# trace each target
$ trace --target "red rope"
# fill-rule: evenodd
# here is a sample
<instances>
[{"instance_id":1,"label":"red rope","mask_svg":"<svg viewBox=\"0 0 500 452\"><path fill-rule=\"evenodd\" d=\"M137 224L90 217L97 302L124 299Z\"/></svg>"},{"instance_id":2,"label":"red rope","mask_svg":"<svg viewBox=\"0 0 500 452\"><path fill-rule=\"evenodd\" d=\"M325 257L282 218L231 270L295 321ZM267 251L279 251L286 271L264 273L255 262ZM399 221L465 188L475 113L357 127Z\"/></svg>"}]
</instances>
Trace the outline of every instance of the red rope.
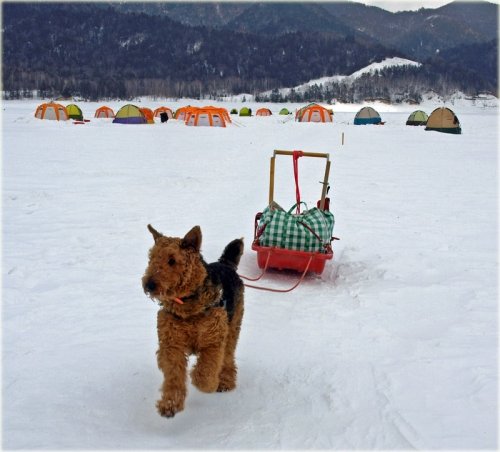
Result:
<instances>
[{"instance_id":1,"label":"red rope","mask_svg":"<svg viewBox=\"0 0 500 452\"><path fill-rule=\"evenodd\" d=\"M308 262L306 267L298 281L290 288L286 289L276 289L267 287L259 286L248 284L244 284L246 287L273 292L278 293L286 293L291 291L295 289L303 280L308 270L310 265L313 258L313 256L311 255Z\"/></svg>"},{"instance_id":2,"label":"red rope","mask_svg":"<svg viewBox=\"0 0 500 452\"><path fill-rule=\"evenodd\" d=\"M294 150L293 153L293 162L294 176L296 191L296 204L297 202L296 213L300 215L300 198L301 200L300 193L298 179L298 159L303 156L303 151L298 150Z\"/></svg>"},{"instance_id":3,"label":"red rope","mask_svg":"<svg viewBox=\"0 0 500 452\"><path fill-rule=\"evenodd\" d=\"M271 251L268 251L268 253L265 264L264 268L259 276L255 278L246 277L246 276L239 274L240 277L246 280L251 281L257 281L261 279L265 273L267 269L271 254Z\"/></svg>"}]
</instances>

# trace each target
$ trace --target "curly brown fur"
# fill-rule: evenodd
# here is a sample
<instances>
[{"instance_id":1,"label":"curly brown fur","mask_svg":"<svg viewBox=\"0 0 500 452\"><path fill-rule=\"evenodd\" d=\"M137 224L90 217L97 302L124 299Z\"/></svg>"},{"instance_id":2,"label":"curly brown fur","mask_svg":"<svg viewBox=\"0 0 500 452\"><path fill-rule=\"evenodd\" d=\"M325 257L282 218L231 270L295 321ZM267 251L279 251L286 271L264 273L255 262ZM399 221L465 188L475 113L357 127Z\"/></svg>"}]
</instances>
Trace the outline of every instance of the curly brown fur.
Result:
<instances>
[{"instance_id":1,"label":"curly brown fur","mask_svg":"<svg viewBox=\"0 0 500 452\"><path fill-rule=\"evenodd\" d=\"M197 361L191 372L191 382L202 392L229 391L236 387L237 368L235 361L235 351L240 331L244 308L243 292L244 286L236 271L243 249L243 239L237 239L228 244L218 262L207 264L200 253L202 235L199 226L195 226L183 238L166 237L148 225L155 242L149 253L149 263L142 280L145 293L162 305L157 317L159 345L157 356L158 365L164 376L160 399L157 403L157 409L162 416L171 417L183 409L187 390L188 355L196 355Z\"/></svg>"}]
</instances>

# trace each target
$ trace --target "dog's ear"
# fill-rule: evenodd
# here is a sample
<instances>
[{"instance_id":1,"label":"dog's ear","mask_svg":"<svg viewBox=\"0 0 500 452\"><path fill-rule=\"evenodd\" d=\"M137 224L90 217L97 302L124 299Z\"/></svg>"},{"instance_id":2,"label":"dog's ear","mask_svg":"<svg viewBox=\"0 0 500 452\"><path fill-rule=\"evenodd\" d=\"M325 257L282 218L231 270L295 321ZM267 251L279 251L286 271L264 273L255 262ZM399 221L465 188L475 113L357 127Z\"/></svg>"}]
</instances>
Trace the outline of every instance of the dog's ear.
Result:
<instances>
[{"instance_id":1,"label":"dog's ear","mask_svg":"<svg viewBox=\"0 0 500 452\"><path fill-rule=\"evenodd\" d=\"M155 241L155 243L158 239L158 238L162 237L162 234L157 231L156 231L149 223L147 227L151 234L152 234Z\"/></svg>"},{"instance_id":2,"label":"dog's ear","mask_svg":"<svg viewBox=\"0 0 500 452\"><path fill-rule=\"evenodd\" d=\"M201 230L199 226L194 226L185 236L182 240L181 245L182 248L193 248L196 252L200 252L202 237Z\"/></svg>"}]
</instances>

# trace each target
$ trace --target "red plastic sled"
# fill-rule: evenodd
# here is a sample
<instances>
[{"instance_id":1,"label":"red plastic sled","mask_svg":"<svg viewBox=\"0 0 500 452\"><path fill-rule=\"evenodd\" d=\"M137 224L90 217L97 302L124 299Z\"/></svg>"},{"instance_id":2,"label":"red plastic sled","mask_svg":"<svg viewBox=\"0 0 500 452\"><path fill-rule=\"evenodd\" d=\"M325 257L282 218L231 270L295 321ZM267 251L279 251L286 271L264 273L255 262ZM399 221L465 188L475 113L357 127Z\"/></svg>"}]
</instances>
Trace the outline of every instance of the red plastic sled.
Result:
<instances>
[{"instance_id":1,"label":"red plastic sled","mask_svg":"<svg viewBox=\"0 0 500 452\"><path fill-rule=\"evenodd\" d=\"M322 274L327 260L331 260L334 255L332 248L329 246L326 253L318 252L311 252L292 250L275 247L260 246L257 234L257 225L262 213L258 213L255 218L254 240L252 244L252 249L257 252L257 261L259 268L264 269L271 268L281 270L285 269L292 270L299 272L314 272L318 274Z\"/></svg>"},{"instance_id":2,"label":"red plastic sled","mask_svg":"<svg viewBox=\"0 0 500 452\"><path fill-rule=\"evenodd\" d=\"M259 268L264 269L263 273L269 268L281 270L286 269L304 273L314 272L320 275L323 271L327 260L331 260L334 255L330 242L326 249L326 252L312 252L292 250L283 248L262 246L259 243L258 222L262 215L262 212L256 213L254 228L254 239L252 245L252 249L257 252L257 260ZM325 154L296 151L287 151L275 150L271 158L269 200L269 204L273 203L274 191L274 172L276 155L288 155L295 156L296 152L300 152L300 156L326 158L326 165L323 183L323 188L320 201L318 201L318 208L325 210L329 207L329 200L326 196L328 188L328 180L330 168L329 154ZM297 173L295 179L297 185Z\"/></svg>"}]
</instances>

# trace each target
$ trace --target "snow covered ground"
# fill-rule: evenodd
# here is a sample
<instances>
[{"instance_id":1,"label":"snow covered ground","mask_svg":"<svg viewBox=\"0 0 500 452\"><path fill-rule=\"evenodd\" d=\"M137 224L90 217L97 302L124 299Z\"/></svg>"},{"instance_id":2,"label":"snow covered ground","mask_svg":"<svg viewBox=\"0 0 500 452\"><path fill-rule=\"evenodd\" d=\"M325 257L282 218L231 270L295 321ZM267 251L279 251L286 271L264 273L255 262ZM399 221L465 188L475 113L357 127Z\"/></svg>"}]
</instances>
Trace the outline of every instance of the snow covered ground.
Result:
<instances>
[{"instance_id":1,"label":"snow covered ground","mask_svg":"<svg viewBox=\"0 0 500 452\"><path fill-rule=\"evenodd\" d=\"M463 135L447 135L404 125L412 106L377 106L385 126L353 126L353 117L359 106L335 106L334 124L302 124L282 116L239 118L228 128L189 128L173 120L148 126L124 126L93 118L97 103L79 103L90 122L82 126L34 119L36 101L3 102L3 237L3 387L3 449L495 449L498 445L497 286L498 110L460 102L452 107L462 123ZM275 148L330 153L332 159L331 194L335 219L335 258L320 276L310 276L294 291L285 295L246 289L246 309L237 355L240 383L234 392L204 395L190 385L185 411L168 420L154 411L162 376L156 366L156 306L144 294L140 285L152 239L145 226L150 223L166 234L181 236L197 223L203 228L203 254L208 261L216 260L230 239L245 236L246 248L239 271L247 275L258 275L255 253L250 249L255 213L266 207L270 156ZM319 196L322 164L300 160L302 196L311 206ZM292 163L285 158L278 161L276 201L285 206L293 205ZM263 282L274 287L288 287L295 281L295 275L273 272ZM213 103L189 101L166 102L142 100L149 107ZM417 107L431 113L436 103ZM242 104L225 103L226 108L241 108ZM268 104L276 114L283 105ZM110 103L115 110L124 103Z\"/></svg>"}]
</instances>

